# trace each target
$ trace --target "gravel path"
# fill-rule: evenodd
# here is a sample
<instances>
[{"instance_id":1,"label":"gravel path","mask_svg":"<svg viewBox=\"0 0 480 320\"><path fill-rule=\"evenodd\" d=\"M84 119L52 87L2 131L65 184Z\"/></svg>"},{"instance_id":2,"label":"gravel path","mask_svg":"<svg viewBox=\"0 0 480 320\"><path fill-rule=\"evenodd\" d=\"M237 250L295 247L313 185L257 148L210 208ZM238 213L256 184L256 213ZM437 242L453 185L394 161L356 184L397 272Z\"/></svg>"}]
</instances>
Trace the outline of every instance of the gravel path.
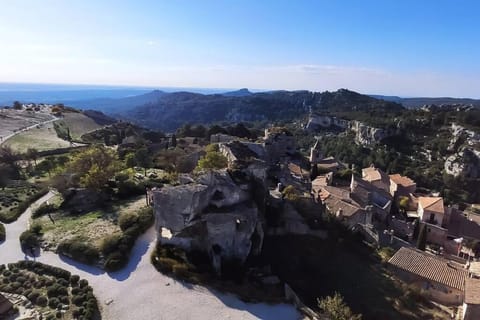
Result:
<instances>
[{"instance_id":1,"label":"gravel path","mask_svg":"<svg viewBox=\"0 0 480 320\"><path fill-rule=\"evenodd\" d=\"M147 232L138 239L132 251L130 262L122 271L107 273L100 269L82 264L49 252L43 252L35 260L63 268L88 280L93 287L101 308L103 319L127 320L138 319L184 320L195 319L270 319L274 320L301 319L300 313L291 305L285 304L270 305L262 303L256 304L244 303L234 296L220 293L206 288L176 281L158 272L150 263L150 254L154 247L156 238L154 229L150 228ZM7 238L5 242L0 244L0 264L31 258L24 255L20 249L19 236L28 226L31 213L30 207L16 222L6 225ZM50 192L37 201L35 205L42 203L53 197L54 193Z\"/></svg>"}]
</instances>

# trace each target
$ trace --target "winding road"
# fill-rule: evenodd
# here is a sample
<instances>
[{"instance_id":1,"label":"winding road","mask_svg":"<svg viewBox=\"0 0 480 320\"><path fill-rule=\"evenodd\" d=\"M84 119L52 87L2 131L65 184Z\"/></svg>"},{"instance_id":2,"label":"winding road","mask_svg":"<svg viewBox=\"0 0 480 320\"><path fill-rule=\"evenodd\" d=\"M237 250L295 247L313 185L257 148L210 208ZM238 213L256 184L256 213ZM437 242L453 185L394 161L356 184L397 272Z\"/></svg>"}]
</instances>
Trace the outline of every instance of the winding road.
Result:
<instances>
[{"instance_id":1,"label":"winding road","mask_svg":"<svg viewBox=\"0 0 480 320\"><path fill-rule=\"evenodd\" d=\"M82 264L60 256L54 253L42 251L35 259L40 262L65 269L88 280L97 296L101 310L103 319L127 320L142 319L188 320L193 319L262 319L283 320L298 319L302 318L298 311L291 305L285 304L268 305L263 303L253 304L243 302L233 295L225 294L203 287L177 281L158 272L150 263L150 255L155 246L156 236L153 226L136 241L128 265L118 272L108 273L98 268ZM6 224L6 240L0 244L0 264L10 263L32 258L25 255L21 250L19 240L20 234L28 228L32 210L30 206L18 220L10 224ZM56 195L51 191L31 206L38 206Z\"/></svg>"},{"instance_id":2,"label":"winding road","mask_svg":"<svg viewBox=\"0 0 480 320\"><path fill-rule=\"evenodd\" d=\"M9 139L18 134L29 130L37 127L38 126L42 126L55 121L59 120L60 119L56 117L52 117L54 118L43 122L40 122L35 124L19 130L8 135L4 136L0 136L0 145L7 141Z\"/></svg>"}]
</instances>

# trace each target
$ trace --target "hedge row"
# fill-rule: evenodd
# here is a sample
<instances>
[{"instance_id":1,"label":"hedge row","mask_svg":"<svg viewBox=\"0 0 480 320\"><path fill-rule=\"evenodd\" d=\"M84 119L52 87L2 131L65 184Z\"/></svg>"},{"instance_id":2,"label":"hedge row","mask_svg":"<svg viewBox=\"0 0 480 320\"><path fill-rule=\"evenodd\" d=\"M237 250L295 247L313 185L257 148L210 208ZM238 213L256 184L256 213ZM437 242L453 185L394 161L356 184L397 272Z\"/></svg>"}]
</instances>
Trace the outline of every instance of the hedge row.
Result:
<instances>
[{"instance_id":1,"label":"hedge row","mask_svg":"<svg viewBox=\"0 0 480 320\"><path fill-rule=\"evenodd\" d=\"M1 222L0 225L0 242L3 242L6 238L6 232L5 227Z\"/></svg>"},{"instance_id":2,"label":"hedge row","mask_svg":"<svg viewBox=\"0 0 480 320\"><path fill-rule=\"evenodd\" d=\"M100 253L94 246L90 245L79 238L73 238L71 239L65 240L58 245L57 251L62 254L72 258L72 259L88 264L94 264L98 261L100 257Z\"/></svg>"},{"instance_id":3,"label":"hedge row","mask_svg":"<svg viewBox=\"0 0 480 320\"><path fill-rule=\"evenodd\" d=\"M28 270L40 275L48 275L52 276L56 278L61 278L70 281L71 275L69 271L53 266L30 260L23 260L16 263L8 263L8 269L16 269L14 268L24 269ZM74 277L76 276L71 276Z\"/></svg>"},{"instance_id":4,"label":"hedge row","mask_svg":"<svg viewBox=\"0 0 480 320\"><path fill-rule=\"evenodd\" d=\"M36 210L32 212L32 217L35 218L36 218L43 215L54 212L57 209L56 206L57 205L44 203L45 204L40 205Z\"/></svg>"},{"instance_id":5,"label":"hedge row","mask_svg":"<svg viewBox=\"0 0 480 320\"><path fill-rule=\"evenodd\" d=\"M12 215L4 216L2 220L4 220L2 222L6 223L10 223L16 221L21 214L30 207L30 205L39 199L43 196L48 193L48 189L46 188L42 188L42 189L38 191L29 197L24 201L18 204L18 205L15 209Z\"/></svg>"},{"instance_id":6,"label":"hedge row","mask_svg":"<svg viewBox=\"0 0 480 320\"><path fill-rule=\"evenodd\" d=\"M103 254L106 258L104 264L104 269L108 271L113 271L118 270L127 264L131 250L137 238L149 228L153 223L153 209L150 207L146 207L141 209L135 213L130 213L121 215L118 222L121 229L123 231L121 235L113 235L107 238L103 241L101 249Z\"/></svg>"}]
</instances>

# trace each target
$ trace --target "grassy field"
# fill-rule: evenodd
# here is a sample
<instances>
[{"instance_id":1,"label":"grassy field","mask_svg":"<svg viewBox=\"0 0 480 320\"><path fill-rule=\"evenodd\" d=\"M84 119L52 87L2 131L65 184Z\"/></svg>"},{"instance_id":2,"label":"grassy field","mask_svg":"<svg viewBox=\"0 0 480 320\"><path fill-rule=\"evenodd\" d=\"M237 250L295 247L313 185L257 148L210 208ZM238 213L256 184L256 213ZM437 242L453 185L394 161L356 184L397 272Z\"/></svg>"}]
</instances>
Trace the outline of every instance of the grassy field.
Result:
<instances>
[{"instance_id":1,"label":"grassy field","mask_svg":"<svg viewBox=\"0 0 480 320\"><path fill-rule=\"evenodd\" d=\"M350 243L330 239L324 240L306 236L279 236L266 238L264 244L264 258L272 264L272 269L280 278L288 283L302 298L306 304L316 309L316 299L339 292L354 312L362 314L364 319L448 319L448 314L424 299L404 284L392 277L370 250L361 244Z\"/></svg>"},{"instance_id":2,"label":"grassy field","mask_svg":"<svg viewBox=\"0 0 480 320\"><path fill-rule=\"evenodd\" d=\"M59 125L70 130L70 134L73 140L79 140L82 135L88 132L96 130L102 128L103 126L96 123L93 119L86 116L82 113L72 112L65 112L63 116L62 120L56 121Z\"/></svg>"},{"instance_id":3,"label":"grassy field","mask_svg":"<svg viewBox=\"0 0 480 320\"><path fill-rule=\"evenodd\" d=\"M3 137L13 133L17 130L52 119L52 117L49 113L43 112L31 112L24 110L0 109L0 121L2 125L0 127L0 137Z\"/></svg>"},{"instance_id":4,"label":"grassy field","mask_svg":"<svg viewBox=\"0 0 480 320\"><path fill-rule=\"evenodd\" d=\"M24 132L22 132L5 141L3 144L10 147L14 150L21 153L26 152L30 148L34 148L40 151L51 150L59 148L65 148L70 146L69 142L61 139L57 136L52 123L48 123L40 128L34 128Z\"/></svg>"},{"instance_id":5,"label":"grassy field","mask_svg":"<svg viewBox=\"0 0 480 320\"><path fill-rule=\"evenodd\" d=\"M51 214L55 223L53 223L48 215L42 216L34 219L34 223L40 224L44 233L43 238L47 245L54 248L64 240L74 238L79 238L99 249L104 238L116 234L121 234L120 228L117 224L118 216L124 213L134 212L145 205L145 200L144 195L130 200L120 201L108 208L95 210L85 214L76 215L72 215L64 211L57 211Z\"/></svg>"}]
</instances>

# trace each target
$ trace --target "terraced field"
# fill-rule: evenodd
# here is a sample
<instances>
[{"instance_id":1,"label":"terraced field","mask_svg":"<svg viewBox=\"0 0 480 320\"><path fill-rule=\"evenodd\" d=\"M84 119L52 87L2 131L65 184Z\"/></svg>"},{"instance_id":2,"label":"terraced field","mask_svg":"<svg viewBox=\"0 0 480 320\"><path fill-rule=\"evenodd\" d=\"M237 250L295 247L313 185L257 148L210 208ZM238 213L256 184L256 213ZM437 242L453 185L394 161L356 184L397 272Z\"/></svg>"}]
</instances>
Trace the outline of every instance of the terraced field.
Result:
<instances>
[{"instance_id":1,"label":"terraced field","mask_svg":"<svg viewBox=\"0 0 480 320\"><path fill-rule=\"evenodd\" d=\"M21 153L26 152L30 148L34 148L40 151L52 150L60 148L65 148L70 146L70 142L59 138L57 135L52 123L47 123L49 124L42 125L38 128L33 128L29 130L19 133L5 141L3 144L10 147L14 150Z\"/></svg>"}]
</instances>

